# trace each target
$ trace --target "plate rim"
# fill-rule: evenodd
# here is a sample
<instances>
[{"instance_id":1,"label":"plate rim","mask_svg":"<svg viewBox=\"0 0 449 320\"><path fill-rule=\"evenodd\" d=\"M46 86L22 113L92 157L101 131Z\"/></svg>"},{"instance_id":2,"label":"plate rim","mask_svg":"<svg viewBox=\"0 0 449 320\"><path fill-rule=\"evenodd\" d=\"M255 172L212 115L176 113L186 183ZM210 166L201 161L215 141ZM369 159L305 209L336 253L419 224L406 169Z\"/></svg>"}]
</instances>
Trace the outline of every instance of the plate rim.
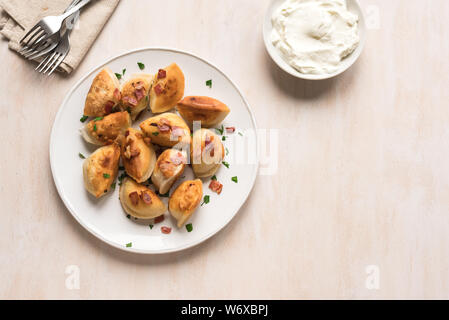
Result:
<instances>
[{"instance_id":1,"label":"plate rim","mask_svg":"<svg viewBox=\"0 0 449 320\"><path fill-rule=\"evenodd\" d=\"M206 234L205 236L194 242L177 248L158 250L150 250L121 246L107 239L84 223L80 217L76 213L74 209L70 206L66 196L62 193L59 179L55 175L54 153L55 127L62 114L63 108L75 90L91 75L100 68L117 59L130 54L143 51L168 51L187 55L197 59L207 64L221 74L236 90L242 99L249 114L255 130L257 131L257 123L253 112L248 102L237 85L220 69L214 64L203 58L191 52L175 48L165 47L158 47L148 46L127 50L119 54L106 59L91 69L74 84L65 96L59 107L54 119L50 135L49 146L50 167L52 175L58 194L60 198L71 215L83 228L100 240L109 245L122 251L141 254L164 254L182 251L196 246L212 237L224 229L239 212L242 207L246 202L250 194L254 187L257 177L260 163L259 158L259 151L258 138L256 133L256 152L254 169L251 179L251 184L238 210L220 227Z\"/></svg>"},{"instance_id":2,"label":"plate rim","mask_svg":"<svg viewBox=\"0 0 449 320\"><path fill-rule=\"evenodd\" d=\"M359 20L359 30L362 34L361 35L359 44L355 51L351 53L352 61L345 67L343 67L333 73L327 74L304 74L291 67L276 50L276 49L272 44L270 40L270 34L267 34L266 27L268 19L270 21L269 25L270 25L269 29L272 30L271 18L273 13L276 8L275 3L282 0L270 0L269 4L266 9L262 26L262 35L265 48L272 61L282 70L296 78L313 81L325 80L337 77L352 67L359 59L364 49L367 35L366 36L367 29L366 24L365 15L361 6L359 0L346 0L348 1L352 1L360 13Z\"/></svg>"}]
</instances>

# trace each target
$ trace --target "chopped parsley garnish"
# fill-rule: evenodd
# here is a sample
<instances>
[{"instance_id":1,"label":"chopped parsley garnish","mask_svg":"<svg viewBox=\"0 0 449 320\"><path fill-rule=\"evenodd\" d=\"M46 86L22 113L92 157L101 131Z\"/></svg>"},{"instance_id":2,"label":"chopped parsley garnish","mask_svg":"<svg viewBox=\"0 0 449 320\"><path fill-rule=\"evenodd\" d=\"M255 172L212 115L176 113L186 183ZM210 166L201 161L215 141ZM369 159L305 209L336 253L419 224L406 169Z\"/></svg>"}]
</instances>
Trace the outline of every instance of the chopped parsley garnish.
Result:
<instances>
[{"instance_id":1,"label":"chopped parsley garnish","mask_svg":"<svg viewBox=\"0 0 449 320\"><path fill-rule=\"evenodd\" d=\"M132 242L128 243L127 242L126 247L132 247Z\"/></svg>"},{"instance_id":2,"label":"chopped parsley garnish","mask_svg":"<svg viewBox=\"0 0 449 320\"><path fill-rule=\"evenodd\" d=\"M206 82L206 86L209 86L207 87L212 88L212 80L207 80Z\"/></svg>"},{"instance_id":3,"label":"chopped parsley garnish","mask_svg":"<svg viewBox=\"0 0 449 320\"><path fill-rule=\"evenodd\" d=\"M223 136L222 139L222 141L225 141L226 140L226 136Z\"/></svg>"},{"instance_id":4,"label":"chopped parsley garnish","mask_svg":"<svg viewBox=\"0 0 449 320\"><path fill-rule=\"evenodd\" d=\"M223 135L224 131L224 128L222 124L221 128L215 128L216 132L220 134L221 135Z\"/></svg>"},{"instance_id":5,"label":"chopped parsley garnish","mask_svg":"<svg viewBox=\"0 0 449 320\"><path fill-rule=\"evenodd\" d=\"M191 232L193 229L193 225L190 223L186 225L186 228L188 232Z\"/></svg>"},{"instance_id":6,"label":"chopped parsley garnish","mask_svg":"<svg viewBox=\"0 0 449 320\"><path fill-rule=\"evenodd\" d=\"M122 75L118 73L115 73L116 76L119 81L122 77Z\"/></svg>"},{"instance_id":7,"label":"chopped parsley garnish","mask_svg":"<svg viewBox=\"0 0 449 320\"><path fill-rule=\"evenodd\" d=\"M122 70L122 75L124 76L126 72L126 68Z\"/></svg>"},{"instance_id":8,"label":"chopped parsley garnish","mask_svg":"<svg viewBox=\"0 0 449 320\"><path fill-rule=\"evenodd\" d=\"M228 168L229 168L230 165L228 165L230 164L225 161L222 162L225 167Z\"/></svg>"},{"instance_id":9,"label":"chopped parsley garnish","mask_svg":"<svg viewBox=\"0 0 449 320\"><path fill-rule=\"evenodd\" d=\"M242 136L244 135L240 132L237 133L241 136Z\"/></svg>"},{"instance_id":10,"label":"chopped parsley garnish","mask_svg":"<svg viewBox=\"0 0 449 320\"><path fill-rule=\"evenodd\" d=\"M159 133L160 132L153 132L152 135L157 136Z\"/></svg>"},{"instance_id":11,"label":"chopped parsley garnish","mask_svg":"<svg viewBox=\"0 0 449 320\"><path fill-rule=\"evenodd\" d=\"M211 180L217 180L216 174L215 176L214 174L211 178Z\"/></svg>"},{"instance_id":12,"label":"chopped parsley garnish","mask_svg":"<svg viewBox=\"0 0 449 320\"><path fill-rule=\"evenodd\" d=\"M138 65L141 71L142 70L146 67L145 66L143 63L139 62L137 62Z\"/></svg>"},{"instance_id":13,"label":"chopped parsley garnish","mask_svg":"<svg viewBox=\"0 0 449 320\"><path fill-rule=\"evenodd\" d=\"M225 148L226 155L230 154L229 153L229 152L228 148Z\"/></svg>"},{"instance_id":14,"label":"chopped parsley garnish","mask_svg":"<svg viewBox=\"0 0 449 320\"><path fill-rule=\"evenodd\" d=\"M85 156L81 153L78 154L81 159L85 159Z\"/></svg>"},{"instance_id":15,"label":"chopped parsley garnish","mask_svg":"<svg viewBox=\"0 0 449 320\"><path fill-rule=\"evenodd\" d=\"M103 172L103 177L107 179L110 178L110 174L104 173Z\"/></svg>"},{"instance_id":16,"label":"chopped parsley garnish","mask_svg":"<svg viewBox=\"0 0 449 320\"><path fill-rule=\"evenodd\" d=\"M124 166L119 166L119 170L125 170Z\"/></svg>"},{"instance_id":17,"label":"chopped parsley garnish","mask_svg":"<svg viewBox=\"0 0 449 320\"><path fill-rule=\"evenodd\" d=\"M235 176L231 178L232 181L236 183L238 183L238 178L239 177Z\"/></svg>"},{"instance_id":18,"label":"chopped parsley garnish","mask_svg":"<svg viewBox=\"0 0 449 320\"><path fill-rule=\"evenodd\" d=\"M152 224L149 225L150 229L151 229L155 226Z\"/></svg>"},{"instance_id":19,"label":"chopped parsley garnish","mask_svg":"<svg viewBox=\"0 0 449 320\"><path fill-rule=\"evenodd\" d=\"M95 121L99 121L103 119L103 117L97 117L93 120Z\"/></svg>"},{"instance_id":20,"label":"chopped parsley garnish","mask_svg":"<svg viewBox=\"0 0 449 320\"><path fill-rule=\"evenodd\" d=\"M88 116L83 115L83 117L81 117L80 121L84 123L88 118Z\"/></svg>"},{"instance_id":21,"label":"chopped parsley garnish","mask_svg":"<svg viewBox=\"0 0 449 320\"><path fill-rule=\"evenodd\" d=\"M204 204L208 204L210 201L210 196L209 195L205 195L203 200L203 204L202 202L201 206Z\"/></svg>"},{"instance_id":22,"label":"chopped parsley garnish","mask_svg":"<svg viewBox=\"0 0 449 320\"><path fill-rule=\"evenodd\" d=\"M130 214L127 214L126 218L127 217L129 220L131 218Z\"/></svg>"},{"instance_id":23,"label":"chopped parsley garnish","mask_svg":"<svg viewBox=\"0 0 449 320\"><path fill-rule=\"evenodd\" d=\"M119 176L118 181L119 179L119 184L121 187L124 178L126 177L126 173L124 172Z\"/></svg>"},{"instance_id":24,"label":"chopped parsley garnish","mask_svg":"<svg viewBox=\"0 0 449 320\"><path fill-rule=\"evenodd\" d=\"M97 127L96 124L94 124L93 129L93 131L97 131Z\"/></svg>"},{"instance_id":25,"label":"chopped parsley garnish","mask_svg":"<svg viewBox=\"0 0 449 320\"><path fill-rule=\"evenodd\" d=\"M116 186L116 182L113 182L111 185L111 189L114 190L115 190Z\"/></svg>"}]
</instances>

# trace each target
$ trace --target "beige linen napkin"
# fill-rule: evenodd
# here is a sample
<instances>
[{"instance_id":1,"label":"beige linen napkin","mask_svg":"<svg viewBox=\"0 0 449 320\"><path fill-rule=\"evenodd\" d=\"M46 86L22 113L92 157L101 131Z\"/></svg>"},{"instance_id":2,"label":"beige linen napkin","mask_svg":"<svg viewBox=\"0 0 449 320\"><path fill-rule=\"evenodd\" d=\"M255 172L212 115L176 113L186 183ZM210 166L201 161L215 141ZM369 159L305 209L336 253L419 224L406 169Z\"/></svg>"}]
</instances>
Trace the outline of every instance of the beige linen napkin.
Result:
<instances>
[{"instance_id":1,"label":"beige linen napkin","mask_svg":"<svg viewBox=\"0 0 449 320\"><path fill-rule=\"evenodd\" d=\"M0 33L9 40L9 48L16 51L20 49L19 41L24 34L24 32L30 28L42 18L48 15L60 15L69 6L72 0L0 0ZM70 38L71 49L64 61L60 66L61 71L67 73L71 73L79 64L89 49L118 4L119 0L92 0L92 2L82 9L80 15L78 23L71 33Z\"/></svg>"}]
</instances>

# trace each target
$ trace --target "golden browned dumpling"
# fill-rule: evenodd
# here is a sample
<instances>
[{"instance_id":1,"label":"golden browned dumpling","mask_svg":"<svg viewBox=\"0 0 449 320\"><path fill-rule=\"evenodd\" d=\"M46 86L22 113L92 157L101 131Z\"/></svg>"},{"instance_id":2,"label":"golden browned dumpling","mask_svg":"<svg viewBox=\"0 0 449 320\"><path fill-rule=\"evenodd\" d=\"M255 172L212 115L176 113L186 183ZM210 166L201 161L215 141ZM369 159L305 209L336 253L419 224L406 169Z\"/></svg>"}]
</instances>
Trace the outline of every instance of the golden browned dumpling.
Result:
<instances>
[{"instance_id":1,"label":"golden browned dumpling","mask_svg":"<svg viewBox=\"0 0 449 320\"><path fill-rule=\"evenodd\" d=\"M155 152L149 138L144 138L141 132L133 128L129 128L125 132L124 136L120 137L122 161L125 168L126 173L139 183L149 179L154 169L156 158Z\"/></svg>"},{"instance_id":2,"label":"golden browned dumpling","mask_svg":"<svg viewBox=\"0 0 449 320\"><path fill-rule=\"evenodd\" d=\"M125 178L120 187L120 201L126 213L136 218L147 219L151 219L163 215L167 211L167 207L153 191L146 187L137 183L130 178Z\"/></svg>"},{"instance_id":3,"label":"golden browned dumpling","mask_svg":"<svg viewBox=\"0 0 449 320\"><path fill-rule=\"evenodd\" d=\"M185 152L180 150L172 149L166 149L158 158L151 179L156 187L160 194L166 194L174 183L182 174L186 165L187 161L187 156Z\"/></svg>"},{"instance_id":4,"label":"golden browned dumpling","mask_svg":"<svg viewBox=\"0 0 449 320\"><path fill-rule=\"evenodd\" d=\"M95 77L93 81L85 101L84 114L85 116L100 117L112 113L113 111L118 105L121 99L120 84L116 76L110 69L106 67Z\"/></svg>"},{"instance_id":5,"label":"golden browned dumpling","mask_svg":"<svg viewBox=\"0 0 449 320\"><path fill-rule=\"evenodd\" d=\"M155 76L154 82L150 92L150 107L153 113L160 113L165 112L175 107L177 103L181 100L184 94L185 81L183 73L177 64L174 63L164 69L160 69Z\"/></svg>"},{"instance_id":6,"label":"golden browned dumpling","mask_svg":"<svg viewBox=\"0 0 449 320\"><path fill-rule=\"evenodd\" d=\"M186 181L179 185L177 189L174 191L169 200L169 210L172 216L177 220L177 224L178 228L182 227L185 223L191 216L200 204L202 197L203 193L202 188L202 181L198 179Z\"/></svg>"},{"instance_id":7,"label":"golden browned dumpling","mask_svg":"<svg viewBox=\"0 0 449 320\"><path fill-rule=\"evenodd\" d=\"M228 114L229 114L230 110L225 104L213 98L202 96L191 96L183 98L178 104L177 109L180 114L186 121L191 127L194 121L201 121L201 127L207 127L207 128L215 126L223 121Z\"/></svg>"},{"instance_id":8,"label":"golden browned dumpling","mask_svg":"<svg viewBox=\"0 0 449 320\"><path fill-rule=\"evenodd\" d=\"M119 166L120 154L120 146L116 143L99 148L84 161L83 168L83 172L84 184L87 191L98 198L108 192L117 175Z\"/></svg>"},{"instance_id":9,"label":"golden browned dumpling","mask_svg":"<svg viewBox=\"0 0 449 320\"><path fill-rule=\"evenodd\" d=\"M214 175L219 168L224 157L224 147L219 137L215 133L208 129L200 129L194 132L193 137L191 155L191 162L195 177L204 178Z\"/></svg>"},{"instance_id":10,"label":"golden browned dumpling","mask_svg":"<svg viewBox=\"0 0 449 320\"><path fill-rule=\"evenodd\" d=\"M152 142L161 146L182 148L189 144L191 140L190 129L181 117L173 113L166 113L150 118L149 118L140 124L140 127L145 136L150 137Z\"/></svg>"},{"instance_id":11,"label":"golden browned dumpling","mask_svg":"<svg viewBox=\"0 0 449 320\"><path fill-rule=\"evenodd\" d=\"M88 142L92 144L99 145L105 145L113 143L119 135L125 132L125 130L131 126L131 119L129 113L125 111L126 112L118 112L110 114L104 117L100 117L93 120L86 124L81 130L82 135L84 139Z\"/></svg>"},{"instance_id":12,"label":"golden browned dumpling","mask_svg":"<svg viewBox=\"0 0 449 320\"><path fill-rule=\"evenodd\" d=\"M149 92L151 88L154 76L142 73L134 75L127 81L122 85L122 110L129 111L134 121L141 111L145 110L149 103Z\"/></svg>"}]
</instances>

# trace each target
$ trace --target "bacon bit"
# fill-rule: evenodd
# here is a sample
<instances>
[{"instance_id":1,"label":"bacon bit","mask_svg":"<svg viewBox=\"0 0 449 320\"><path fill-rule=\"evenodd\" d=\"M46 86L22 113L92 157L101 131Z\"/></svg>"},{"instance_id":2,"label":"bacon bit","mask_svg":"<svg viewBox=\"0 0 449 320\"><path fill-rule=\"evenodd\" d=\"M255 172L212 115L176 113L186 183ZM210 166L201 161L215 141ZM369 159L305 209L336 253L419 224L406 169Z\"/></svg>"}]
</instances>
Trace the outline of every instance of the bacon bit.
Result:
<instances>
[{"instance_id":1,"label":"bacon bit","mask_svg":"<svg viewBox=\"0 0 449 320\"><path fill-rule=\"evenodd\" d=\"M156 94L156 95L160 95L160 94L164 93L165 90L164 90L160 84L157 84L154 88L154 90Z\"/></svg>"},{"instance_id":2,"label":"bacon bit","mask_svg":"<svg viewBox=\"0 0 449 320\"><path fill-rule=\"evenodd\" d=\"M129 134L130 133L128 129L125 133L125 137L127 137Z\"/></svg>"},{"instance_id":3,"label":"bacon bit","mask_svg":"<svg viewBox=\"0 0 449 320\"><path fill-rule=\"evenodd\" d=\"M132 84L135 89L139 90L143 88L144 88L143 82L141 81L137 81L137 82Z\"/></svg>"},{"instance_id":4,"label":"bacon bit","mask_svg":"<svg viewBox=\"0 0 449 320\"><path fill-rule=\"evenodd\" d=\"M206 135L205 140L205 147L207 147L212 141L208 135Z\"/></svg>"},{"instance_id":5,"label":"bacon bit","mask_svg":"<svg viewBox=\"0 0 449 320\"><path fill-rule=\"evenodd\" d=\"M223 185L221 183L216 180L211 180L209 187L212 191L218 193L216 194L220 194L222 191Z\"/></svg>"},{"instance_id":6,"label":"bacon bit","mask_svg":"<svg viewBox=\"0 0 449 320\"><path fill-rule=\"evenodd\" d=\"M166 78L166 71L163 69L159 69L158 74L158 79L161 79Z\"/></svg>"},{"instance_id":7,"label":"bacon bit","mask_svg":"<svg viewBox=\"0 0 449 320\"><path fill-rule=\"evenodd\" d=\"M235 131L235 127L226 127L227 134L228 133L234 133Z\"/></svg>"},{"instance_id":8,"label":"bacon bit","mask_svg":"<svg viewBox=\"0 0 449 320\"><path fill-rule=\"evenodd\" d=\"M184 129L180 127L176 126L173 126L172 129L172 133L173 137L177 138L178 137L184 136L185 134Z\"/></svg>"},{"instance_id":9,"label":"bacon bit","mask_svg":"<svg viewBox=\"0 0 449 320\"><path fill-rule=\"evenodd\" d=\"M136 89L135 91L135 95L137 99L137 101L140 101L145 95L144 89L142 88L140 89Z\"/></svg>"},{"instance_id":10,"label":"bacon bit","mask_svg":"<svg viewBox=\"0 0 449 320\"><path fill-rule=\"evenodd\" d=\"M161 230L163 234L170 234L172 229L172 228L164 226L160 228L162 229Z\"/></svg>"},{"instance_id":11,"label":"bacon bit","mask_svg":"<svg viewBox=\"0 0 449 320\"><path fill-rule=\"evenodd\" d=\"M144 191L142 191L140 197L141 195L141 199L147 204L151 204L152 202L151 196L146 192Z\"/></svg>"},{"instance_id":12,"label":"bacon bit","mask_svg":"<svg viewBox=\"0 0 449 320\"><path fill-rule=\"evenodd\" d=\"M116 99L117 100L121 100L121 94L119 89L117 88L115 89L113 94Z\"/></svg>"},{"instance_id":13,"label":"bacon bit","mask_svg":"<svg viewBox=\"0 0 449 320\"><path fill-rule=\"evenodd\" d=\"M212 157L214 156L214 145L212 143L214 137L213 136L211 137L207 135L206 134L205 141L205 151L208 152L210 151L211 158Z\"/></svg>"},{"instance_id":14,"label":"bacon bit","mask_svg":"<svg viewBox=\"0 0 449 320\"><path fill-rule=\"evenodd\" d=\"M137 192L135 191L131 193L130 192L129 197L130 199L132 204L135 206L137 206L139 201L139 196Z\"/></svg>"},{"instance_id":15,"label":"bacon bit","mask_svg":"<svg viewBox=\"0 0 449 320\"><path fill-rule=\"evenodd\" d=\"M102 167L105 168L106 168L110 165L111 161L111 157L107 156L103 159L102 163Z\"/></svg>"},{"instance_id":16,"label":"bacon bit","mask_svg":"<svg viewBox=\"0 0 449 320\"><path fill-rule=\"evenodd\" d=\"M154 219L154 223L156 224L161 222L164 221L165 217L164 219L164 215L160 216L159 216Z\"/></svg>"},{"instance_id":17,"label":"bacon bit","mask_svg":"<svg viewBox=\"0 0 449 320\"><path fill-rule=\"evenodd\" d=\"M186 162L186 160L182 153L178 152L177 153L176 155L171 157L171 161L174 163L172 164L179 165Z\"/></svg>"},{"instance_id":18,"label":"bacon bit","mask_svg":"<svg viewBox=\"0 0 449 320\"><path fill-rule=\"evenodd\" d=\"M127 101L128 103L129 104L133 106L135 106L139 103L138 102L134 97L128 97Z\"/></svg>"},{"instance_id":19,"label":"bacon bit","mask_svg":"<svg viewBox=\"0 0 449 320\"><path fill-rule=\"evenodd\" d=\"M160 132L166 132L170 131L170 123L167 119L163 118L161 118L158 123L157 125Z\"/></svg>"},{"instance_id":20,"label":"bacon bit","mask_svg":"<svg viewBox=\"0 0 449 320\"><path fill-rule=\"evenodd\" d=\"M114 106L115 106L115 102L111 101L108 101L105 105L104 110L105 108L105 113L108 114L110 114L111 113Z\"/></svg>"}]
</instances>

